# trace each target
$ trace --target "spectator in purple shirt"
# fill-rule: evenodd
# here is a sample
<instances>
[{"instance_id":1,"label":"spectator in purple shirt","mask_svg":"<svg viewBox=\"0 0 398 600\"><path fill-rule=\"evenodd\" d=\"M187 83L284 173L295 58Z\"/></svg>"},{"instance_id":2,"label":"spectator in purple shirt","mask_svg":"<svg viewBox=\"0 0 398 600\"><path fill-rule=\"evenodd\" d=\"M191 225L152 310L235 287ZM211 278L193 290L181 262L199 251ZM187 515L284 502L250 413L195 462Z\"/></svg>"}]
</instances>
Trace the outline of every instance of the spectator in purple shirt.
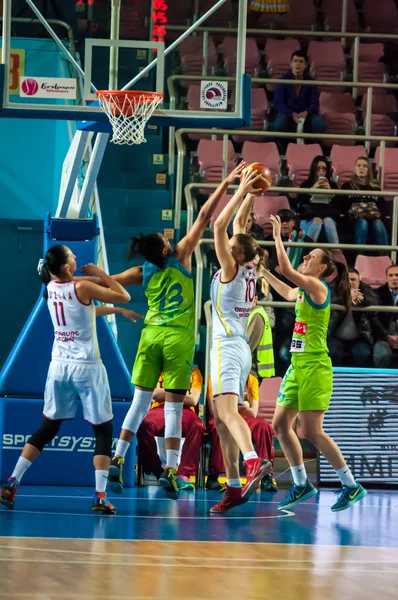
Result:
<instances>
[{"instance_id":1,"label":"spectator in purple shirt","mask_svg":"<svg viewBox=\"0 0 398 600\"><path fill-rule=\"evenodd\" d=\"M312 80L307 70L308 64L308 58L305 52L299 50L294 52L291 57L291 71L285 74L283 79L292 80L297 80L297 85L289 85L279 84L276 88L274 100L274 107L277 113L273 122L273 130L280 132L296 131L300 122L304 122L304 131L310 133L323 133L325 129L325 123L323 119L319 114L319 95L316 86L308 85L300 85L300 80Z\"/></svg>"}]
</instances>

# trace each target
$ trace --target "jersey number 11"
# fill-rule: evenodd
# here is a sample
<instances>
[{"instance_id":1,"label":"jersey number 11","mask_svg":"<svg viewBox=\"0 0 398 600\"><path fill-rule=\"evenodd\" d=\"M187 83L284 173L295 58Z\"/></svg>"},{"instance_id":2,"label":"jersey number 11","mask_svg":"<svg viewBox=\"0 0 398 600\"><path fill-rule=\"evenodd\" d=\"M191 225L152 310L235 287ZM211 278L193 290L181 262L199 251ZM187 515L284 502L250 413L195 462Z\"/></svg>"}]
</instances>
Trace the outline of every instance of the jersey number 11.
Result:
<instances>
[{"instance_id":1,"label":"jersey number 11","mask_svg":"<svg viewBox=\"0 0 398 600\"><path fill-rule=\"evenodd\" d=\"M66 326L66 323L64 311L64 307L62 302L54 302L55 313L57 324L59 327L64 326Z\"/></svg>"}]
</instances>

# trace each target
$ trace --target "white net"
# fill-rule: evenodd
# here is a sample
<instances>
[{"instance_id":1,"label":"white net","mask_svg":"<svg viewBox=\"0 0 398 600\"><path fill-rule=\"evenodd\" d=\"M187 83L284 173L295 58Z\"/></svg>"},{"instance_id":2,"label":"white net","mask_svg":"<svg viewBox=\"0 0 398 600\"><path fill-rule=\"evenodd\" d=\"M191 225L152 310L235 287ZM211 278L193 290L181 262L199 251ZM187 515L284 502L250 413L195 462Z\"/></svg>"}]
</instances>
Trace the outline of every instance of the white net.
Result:
<instances>
[{"instance_id":1,"label":"white net","mask_svg":"<svg viewBox=\"0 0 398 600\"><path fill-rule=\"evenodd\" d=\"M140 144L146 141L144 134L144 130L147 122L163 98L163 94L150 92L126 92L122 94L109 91L99 91L97 94L101 107L107 115L111 124L113 132L112 142L121 145L125 144L129 145Z\"/></svg>"}]
</instances>

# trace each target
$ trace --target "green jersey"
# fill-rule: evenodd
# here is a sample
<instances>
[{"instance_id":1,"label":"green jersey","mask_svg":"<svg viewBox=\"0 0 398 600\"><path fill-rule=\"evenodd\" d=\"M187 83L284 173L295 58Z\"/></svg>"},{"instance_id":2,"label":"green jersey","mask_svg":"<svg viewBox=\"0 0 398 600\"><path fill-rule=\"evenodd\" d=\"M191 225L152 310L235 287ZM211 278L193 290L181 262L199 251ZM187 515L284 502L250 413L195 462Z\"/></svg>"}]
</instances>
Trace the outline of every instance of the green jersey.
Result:
<instances>
[{"instance_id":1,"label":"green jersey","mask_svg":"<svg viewBox=\"0 0 398 600\"><path fill-rule=\"evenodd\" d=\"M171 255L167 259L162 269L147 261L143 266L143 284L149 307L144 321L146 325L179 327L193 329L195 309L194 302L194 291L192 274L184 268L175 255Z\"/></svg>"},{"instance_id":2,"label":"green jersey","mask_svg":"<svg viewBox=\"0 0 398 600\"><path fill-rule=\"evenodd\" d=\"M326 287L328 292L326 301L322 304L315 304L305 290L299 288L295 308L296 318L290 350L293 355L298 356L300 352L302 355L319 354L328 354L327 339L327 334L330 317L330 290L326 283L322 281Z\"/></svg>"}]
</instances>

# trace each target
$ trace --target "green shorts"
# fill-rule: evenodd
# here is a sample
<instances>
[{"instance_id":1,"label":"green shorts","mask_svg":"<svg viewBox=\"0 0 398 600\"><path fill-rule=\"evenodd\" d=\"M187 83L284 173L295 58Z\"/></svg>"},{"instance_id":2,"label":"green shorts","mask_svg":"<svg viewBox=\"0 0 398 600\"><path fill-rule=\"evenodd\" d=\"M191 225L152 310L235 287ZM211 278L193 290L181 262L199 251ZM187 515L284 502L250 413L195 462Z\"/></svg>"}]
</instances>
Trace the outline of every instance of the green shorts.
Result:
<instances>
[{"instance_id":1,"label":"green shorts","mask_svg":"<svg viewBox=\"0 0 398 600\"><path fill-rule=\"evenodd\" d=\"M286 408L297 408L299 412L308 411L326 411L329 407L333 386L333 376L331 358L325 354L319 357L292 357L292 362L287 371L282 381L277 400L277 404Z\"/></svg>"},{"instance_id":2,"label":"green shorts","mask_svg":"<svg viewBox=\"0 0 398 600\"><path fill-rule=\"evenodd\" d=\"M189 390L195 347L194 333L187 329L174 327L148 326L143 329L133 369L132 380L134 384L142 387L155 388L161 374L164 373L164 389L174 389Z\"/></svg>"}]
</instances>

